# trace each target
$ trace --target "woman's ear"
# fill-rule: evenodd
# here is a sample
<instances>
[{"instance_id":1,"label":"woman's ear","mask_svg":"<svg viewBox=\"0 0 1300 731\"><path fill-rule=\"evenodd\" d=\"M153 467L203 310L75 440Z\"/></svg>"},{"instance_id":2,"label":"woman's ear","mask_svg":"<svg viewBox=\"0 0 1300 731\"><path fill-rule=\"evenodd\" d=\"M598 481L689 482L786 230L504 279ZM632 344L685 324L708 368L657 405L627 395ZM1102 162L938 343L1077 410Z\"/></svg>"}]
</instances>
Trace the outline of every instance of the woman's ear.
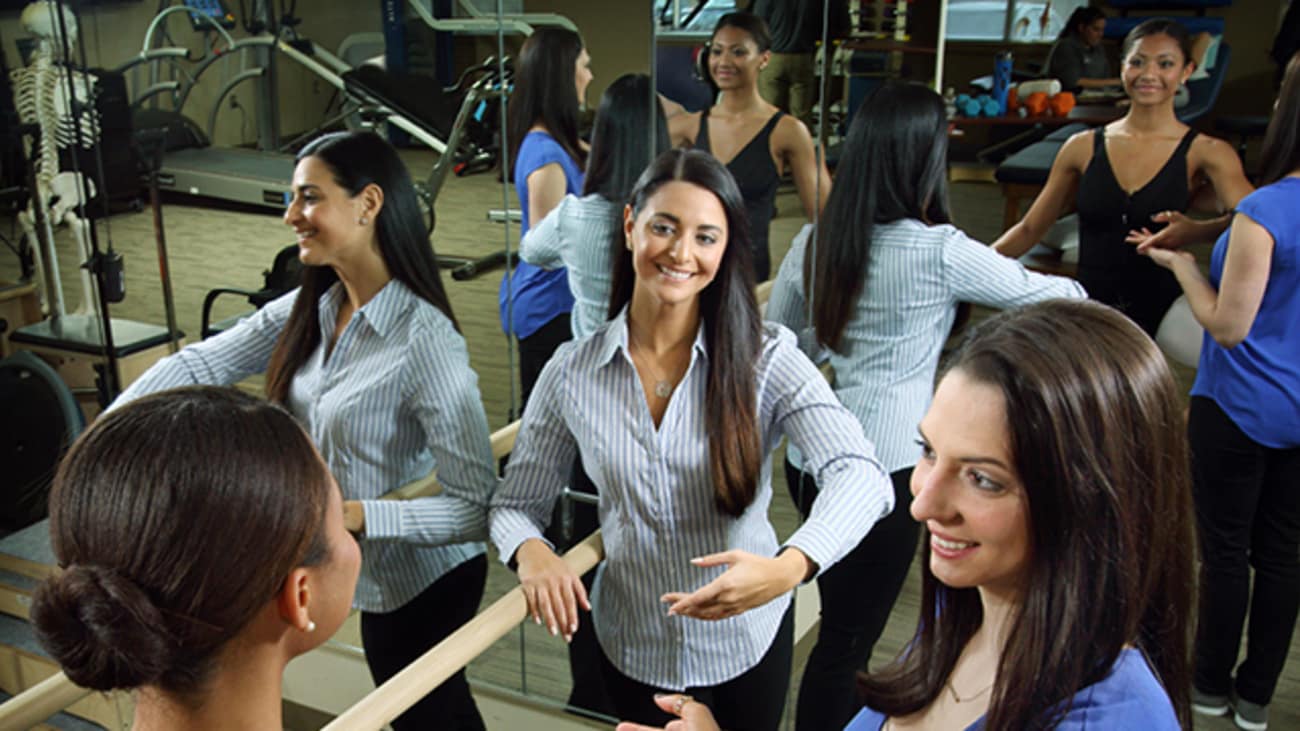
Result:
<instances>
[{"instance_id":1,"label":"woman's ear","mask_svg":"<svg viewBox=\"0 0 1300 731\"><path fill-rule=\"evenodd\" d=\"M633 249L632 237L635 221L635 213L631 205L625 205L623 214L624 220L624 231L626 248L630 251Z\"/></svg>"},{"instance_id":2,"label":"woman's ear","mask_svg":"<svg viewBox=\"0 0 1300 731\"><path fill-rule=\"evenodd\" d=\"M384 204L384 192L381 187L374 183L370 183L356 196L359 200L361 207L360 215L367 218L372 221L376 221L381 211Z\"/></svg>"},{"instance_id":3,"label":"woman's ear","mask_svg":"<svg viewBox=\"0 0 1300 731\"><path fill-rule=\"evenodd\" d=\"M299 567L289 573L276 597L277 606L281 617L286 623L303 632L310 632L315 627L310 617L309 605L312 598L309 575L305 568Z\"/></svg>"}]
</instances>

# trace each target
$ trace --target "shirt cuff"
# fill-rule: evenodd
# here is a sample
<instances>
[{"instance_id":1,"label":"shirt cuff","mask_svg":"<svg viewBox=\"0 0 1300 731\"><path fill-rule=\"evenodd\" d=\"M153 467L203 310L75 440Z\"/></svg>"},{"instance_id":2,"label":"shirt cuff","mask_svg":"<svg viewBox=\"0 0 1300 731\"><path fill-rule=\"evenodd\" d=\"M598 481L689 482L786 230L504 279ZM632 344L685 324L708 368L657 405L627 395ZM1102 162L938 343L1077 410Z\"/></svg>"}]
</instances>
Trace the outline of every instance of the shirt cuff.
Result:
<instances>
[{"instance_id":1,"label":"shirt cuff","mask_svg":"<svg viewBox=\"0 0 1300 731\"><path fill-rule=\"evenodd\" d=\"M491 539L498 549L500 561L512 570L516 568L514 561L517 550L525 541L535 538L541 540L554 551L554 546L531 521L522 516L502 512L494 513L490 521Z\"/></svg>"},{"instance_id":2,"label":"shirt cuff","mask_svg":"<svg viewBox=\"0 0 1300 731\"><path fill-rule=\"evenodd\" d=\"M363 536L369 539L390 539L399 538L403 535L402 528L402 514L403 506L400 500L368 500L361 502L364 513L365 522Z\"/></svg>"}]
</instances>

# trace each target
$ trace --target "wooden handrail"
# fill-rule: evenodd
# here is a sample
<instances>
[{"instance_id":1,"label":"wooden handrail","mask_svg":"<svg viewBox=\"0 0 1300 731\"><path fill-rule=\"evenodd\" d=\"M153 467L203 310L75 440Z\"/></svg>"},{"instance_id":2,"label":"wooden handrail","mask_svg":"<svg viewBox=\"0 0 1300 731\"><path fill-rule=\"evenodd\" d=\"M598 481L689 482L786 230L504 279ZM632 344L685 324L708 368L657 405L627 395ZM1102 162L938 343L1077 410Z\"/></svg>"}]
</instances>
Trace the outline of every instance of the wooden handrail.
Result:
<instances>
[{"instance_id":1,"label":"wooden handrail","mask_svg":"<svg viewBox=\"0 0 1300 731\"><path fill-rule=\"evenodd\" d=\"M526 618L527 609L522 587L517 586L486 609L324 727L324 731L363 731L378 730L444 682ZM563 559L577 575L585 574L604 557L600 533L596 531L566 553Z\"/></svg>"},{"instance_id":2,"label":"wooden handrail","mask_svg":"<svg viewBox=\"0 0 1300 731\"><path fill-rule=\"evenodd\" d=\"M60 671L12 698L0 706L0 729L17 729L34 728L49 718L91 694L92 690L75 685L64 673Z\"/></svg>"}]
</instances>

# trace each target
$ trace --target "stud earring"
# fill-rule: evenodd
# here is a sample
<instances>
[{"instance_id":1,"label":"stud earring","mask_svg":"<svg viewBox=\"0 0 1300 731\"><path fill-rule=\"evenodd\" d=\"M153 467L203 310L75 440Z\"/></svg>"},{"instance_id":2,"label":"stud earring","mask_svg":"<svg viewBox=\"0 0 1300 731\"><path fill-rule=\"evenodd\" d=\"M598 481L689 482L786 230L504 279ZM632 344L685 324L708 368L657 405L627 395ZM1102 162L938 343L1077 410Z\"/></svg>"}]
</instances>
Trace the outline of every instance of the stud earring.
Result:
<instances>
[{"instance_id":1,"label":"stud earring","mask_svg":"<svg viewBox=\"0 0 1300 731\"><path fill-rule=\"evenodd\" d=\"M369 217L363 216L359 218L358 223L363 226L368 225L369 221Z\"/></svg>"},{"instance_id":2,"label":"stud earring","mask_svg":"<svg viewBox=\"0 0 1300 731\"><path fill-rule=\"evenodd\" d=\"M314 621L308 620L305 631L308 633L313 633L316 629L316 625Z\"/></svg>"}]
</instances>

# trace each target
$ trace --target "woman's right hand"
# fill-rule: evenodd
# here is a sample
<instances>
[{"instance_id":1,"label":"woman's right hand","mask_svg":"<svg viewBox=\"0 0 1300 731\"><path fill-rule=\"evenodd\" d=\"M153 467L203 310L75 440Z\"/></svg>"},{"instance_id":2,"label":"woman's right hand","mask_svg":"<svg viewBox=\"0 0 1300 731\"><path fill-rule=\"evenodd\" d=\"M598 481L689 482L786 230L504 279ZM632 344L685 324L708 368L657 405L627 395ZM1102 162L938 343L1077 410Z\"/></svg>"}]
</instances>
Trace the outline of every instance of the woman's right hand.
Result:
<instances>
[{"instance_id":1,"label":"woman's right hand","mask_svg":"<svg viewBox=\"0 0 1300 731\"><path fill-rule=\"evenodd\" d=\"M566 642L571 640L578 627L578 607L591 610L585 588L579 577L545 542L534 538L524 542L516 551L517 574L522 586L529 613L536 623L545 625L552 635L563 635Z\"/></svg>"}]
</instances>

